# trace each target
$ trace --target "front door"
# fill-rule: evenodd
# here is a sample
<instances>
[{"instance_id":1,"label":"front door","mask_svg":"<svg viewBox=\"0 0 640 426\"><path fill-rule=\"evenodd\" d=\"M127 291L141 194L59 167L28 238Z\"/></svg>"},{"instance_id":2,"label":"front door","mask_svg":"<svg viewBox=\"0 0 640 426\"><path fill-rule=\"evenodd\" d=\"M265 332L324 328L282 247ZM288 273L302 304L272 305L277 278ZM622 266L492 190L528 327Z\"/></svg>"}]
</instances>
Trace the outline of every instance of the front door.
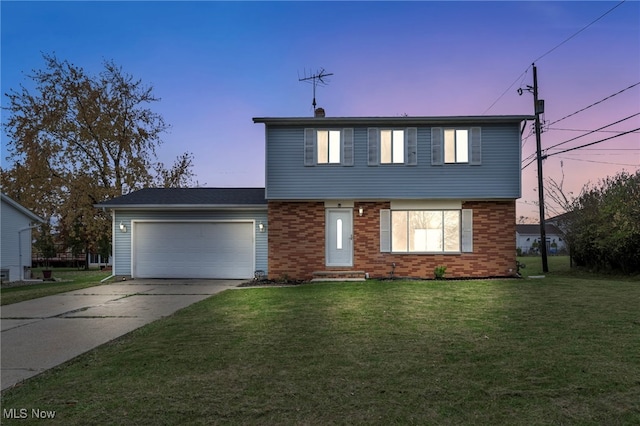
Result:
<instances>
[{"instance_id":1,"label":"front door","mask_svg":"<svg viewBox=\"0 0 640 426\"><path fill-rule=\"evenodd\" d=\"M326 215L327 219L326 232L326 266L353 266L353 241L352 220L353 214L352 209L328 209Z\"/></svg>"}]
</instances>

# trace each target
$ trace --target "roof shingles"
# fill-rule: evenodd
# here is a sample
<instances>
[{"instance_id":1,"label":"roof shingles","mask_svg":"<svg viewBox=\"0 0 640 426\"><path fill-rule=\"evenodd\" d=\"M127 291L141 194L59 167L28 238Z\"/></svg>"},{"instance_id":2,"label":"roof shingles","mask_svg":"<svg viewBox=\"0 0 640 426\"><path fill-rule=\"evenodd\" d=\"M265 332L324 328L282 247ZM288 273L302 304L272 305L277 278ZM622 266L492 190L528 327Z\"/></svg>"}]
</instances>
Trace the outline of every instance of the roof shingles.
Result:
<instances>
[{"instance_id":1,"label":"roof shingles","mask_svg":"<svg viewBox=\"0 0 640 426\"><path fill-rule=\"evenodd\" d=\"M211 206L222 205L226 206L247 205L266 205L265 188L146 188L141 190L97 204L96 207L123 207L146 206L169 206L176 205Z\"/></svg>"}]
</instances>

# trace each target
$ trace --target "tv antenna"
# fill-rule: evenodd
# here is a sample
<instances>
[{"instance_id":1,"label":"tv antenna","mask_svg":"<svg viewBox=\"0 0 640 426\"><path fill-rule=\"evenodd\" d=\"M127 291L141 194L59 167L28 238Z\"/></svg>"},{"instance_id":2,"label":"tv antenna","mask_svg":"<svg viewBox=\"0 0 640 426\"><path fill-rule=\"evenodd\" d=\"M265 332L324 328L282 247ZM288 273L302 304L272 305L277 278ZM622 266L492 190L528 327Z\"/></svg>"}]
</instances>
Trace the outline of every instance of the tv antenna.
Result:
<instances>
[{"instance_id":1,"label":"tv antenna","mask_svg":"<svg viewBox=\"0 0 640 426\"><path fill-rule=\"evenodd\" d=\"M324 68L320 68L316 73L308 76L306 69L302 79L298 73L299 81L308 83L312 84L313 88L313 98L312 105L314 112L316 109L316 87L319 85L325 86L328 84L328 80L326 78L333 75L333 73L327 73Z\"/></svg>"}]
</instances>

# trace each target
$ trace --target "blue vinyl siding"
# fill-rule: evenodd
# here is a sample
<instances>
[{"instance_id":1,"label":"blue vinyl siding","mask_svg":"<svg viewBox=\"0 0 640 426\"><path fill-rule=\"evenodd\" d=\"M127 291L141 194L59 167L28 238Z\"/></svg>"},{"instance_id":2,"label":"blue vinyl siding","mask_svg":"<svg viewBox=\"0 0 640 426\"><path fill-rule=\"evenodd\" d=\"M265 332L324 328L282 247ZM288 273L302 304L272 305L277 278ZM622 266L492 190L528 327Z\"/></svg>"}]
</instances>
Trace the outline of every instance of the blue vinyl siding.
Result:
<instances>
[{"instance_id":1,"label":"blue vinyl siding","mask_svg":"<svg viewBox=\"0 0 640 426\"><path fill-rule=\"evenodd\" d=\"M131 220L169 220L173 221L206 220L216 221L235 220L255 220L255 265L256 270L268 271L267 256L268 251L267 244L267 237L269 229L267 222L267 210L213 211L202 210L188 211L150 211L116 210L115 215L114 244L114 275L131 275L132 268L131 261L132 253L131 236ZM258 226L261 221L266 226L266 232L260 234ZM120 232L119 225L121 221L128 228L126 233Z\"/></svg>"},{"instance_id":2,"label":"blue vinyl siding","mask_svg":"<svg viewBox=\"0 0 640 426\"><path fill-rule=\"evenodd\" d=\"M431 155L431 127L417 127L417 165L397 164L381 164L372 166L368 164L368 127L354 127L354 167L326 164L304 167L304 127L268 125L266 133L266 178L267 198L273 200L318 199L517 199L521 194L521 141L519 124L509 124L480 124L472 126L442 126L464 128L481 127L482 148L480 165L464 164L433 165Z\"/></svg>"}]
</instances>

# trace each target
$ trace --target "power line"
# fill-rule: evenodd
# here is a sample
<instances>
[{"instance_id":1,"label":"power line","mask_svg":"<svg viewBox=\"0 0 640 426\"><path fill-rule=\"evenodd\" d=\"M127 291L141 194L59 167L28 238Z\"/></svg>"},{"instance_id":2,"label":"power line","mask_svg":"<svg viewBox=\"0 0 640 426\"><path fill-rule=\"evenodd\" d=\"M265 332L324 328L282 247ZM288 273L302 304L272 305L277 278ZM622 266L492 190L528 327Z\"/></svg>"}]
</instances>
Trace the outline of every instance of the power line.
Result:
<instances>
[{"instance_id":1,"label":"power line","mask_svg":"<svg viewBox=\"0 0 640 426\"><path fill-rule=\"evenodd\" d=\"M610 130L592 130L578 129L558 128L552 128L550 127L546 129L549 130L562 131L583 132L591 132L612 133L622 133L622 131Z\"/></svg>"},{"instance_id":2,"label":"power line","mask_svg":"<svg viewBox=\"0 0 640 426\"><path fill-rule=\"evenodd\" d=\"M571 148L561 151L545 155L544 158L561 154L593 145L607 141L636 131L640 130L640 128L638 128L619 134L603 139L583 145Z\"/></svg>"},{"instance_id":3,"label":"power line","mask_svg":"<svg viewBox=\"0 0 640 426\"><path fill-rule=\"evenodd\" d=\"M640 164L634 164L616 163L600 161L590 160L577 158L567 157L557 157L564 160L570 160L587 162L601 164L615 165L624 166L636 167L640 167Z\"/></svg>"},{"instance_id":4,"label":"power line","mask_svg":"<svg viewBox=\"0 0 640 426\"><path fill-rule=\"evenodd\" d=\"M588 133L581 135L560 143L554 145L544 149L547 151L556 148L556 147L575 140L590 134L601 131L601 130L626 120L634 117L640 114L639 112L635 114L615 122L608 124L597 129L591 131L587 131ZM522 160L523 163L536 156L536 151ZM619 135L622 134L635 133L635 131L628 132L620 131L615 131L615 134ZM521 169L523 170L530 164L531 163L529 163ZM531 136L530 134L527 138Z\"/></svg>"},{"instance_id":5,"label":"power line","mask_svg":"<svg viewBox=\"0 0 640 426\"><path fill-rule=\"evenodd\" d=\"M597 129L570 139L563 142L561 142L550 147L546 148L546 150L549 150L561 145L562 145L580 138L596 132L606 128L627 120L636 116L640 115L640 111L639 113L637 113L617 121L606 125L601 127ZM617 134L625 134L629 132L623 133L625 132Z\"/></svg>"},{"instance_id":6,"label":"power line","mask_svg":"<svg viewBox=\"0 0 640 426\"><path fill-rule=\"evenodd\" d=\"M529 166L530 165L537 160L537 158L533 158L531 161L521 168L521 170L523 170Z\"/></svg>"},{"instance_id":7,"label":"power line","mask_svg":"<svg viewBox=\"0 0 640 426\"><path fill-rule=\"evenodd\" d=\"M635 129L631 130L603 139L586 144L553 153L547 154L541 157L545 159L549 157L559 155L568 152L587 147L613 139L620 137L624 135L632 133L640 130L640 127ZM523 170L533 163L533 162L537 160L537 156L520 169Z\"/></svg>"},{"instance_id":8,"label":"power line","mask_svg":"<svg viewBox=\"0 0 640 426\"><path fill-rule=\"evenodd\" d=\"M613 7L593 21L569 37L545 53L533 61L534 63L539 61L541 59L554 51L572 39L585 30L611 12L618 7L623 4L626 0L622 0L622 1Z\"/></svg>"},{"instance_id":9,"label":"power line","mask_svg":"<svg viewBox=\"0 0 640 426\"><path fill-rule=\"evenodd\" d=\"M486 114L496 103L500 101L505 94L509 92L511 89L522 76L522 80L520 80L520 84L521 84L528 71L531 67L531 65L524 70L513 82L486 110L482 113L482 115Z\"/></svg>"},{"instance_id":10,"label":"power line","mask_svg":"<svg viewBox=\"0 0 640 426\"><path fill-rule=\"evenodd\" d=\"M630 151L639 152L639 150L638 149L630 148L588 148L583 150L588 151Z\"/></svg>"},{"instance_id":11,"label":"power line","mask_svg":"<svg viewBox=\"0 0 640 426\"><path fill-rule=\"evenodd\" d=\"M537 58L531 63L534 63L551 53L575 37L618 7L623 4L627 0L623 0L613 7L590 23L545 53ZM487 113L495 104L501 100L504 96L515 84L522 76L521 84L528 71L533 65L528 66L511 84L482 114L483 115Z\"/></svg>"},{"instance_id":12,"label":"power line","mask_svg":"<svg viewBox=\"0 0 640 426\"><path fill-rule=\"evenodd\" d=\"M561 118L553 122L548 124L547 126L551 126L565 119L575 115L603 102L619 94L636 86L640 85L640 82L635 83L630 86L617 92L602 99L590 105Z\"/></svg>"}]
</instances>

